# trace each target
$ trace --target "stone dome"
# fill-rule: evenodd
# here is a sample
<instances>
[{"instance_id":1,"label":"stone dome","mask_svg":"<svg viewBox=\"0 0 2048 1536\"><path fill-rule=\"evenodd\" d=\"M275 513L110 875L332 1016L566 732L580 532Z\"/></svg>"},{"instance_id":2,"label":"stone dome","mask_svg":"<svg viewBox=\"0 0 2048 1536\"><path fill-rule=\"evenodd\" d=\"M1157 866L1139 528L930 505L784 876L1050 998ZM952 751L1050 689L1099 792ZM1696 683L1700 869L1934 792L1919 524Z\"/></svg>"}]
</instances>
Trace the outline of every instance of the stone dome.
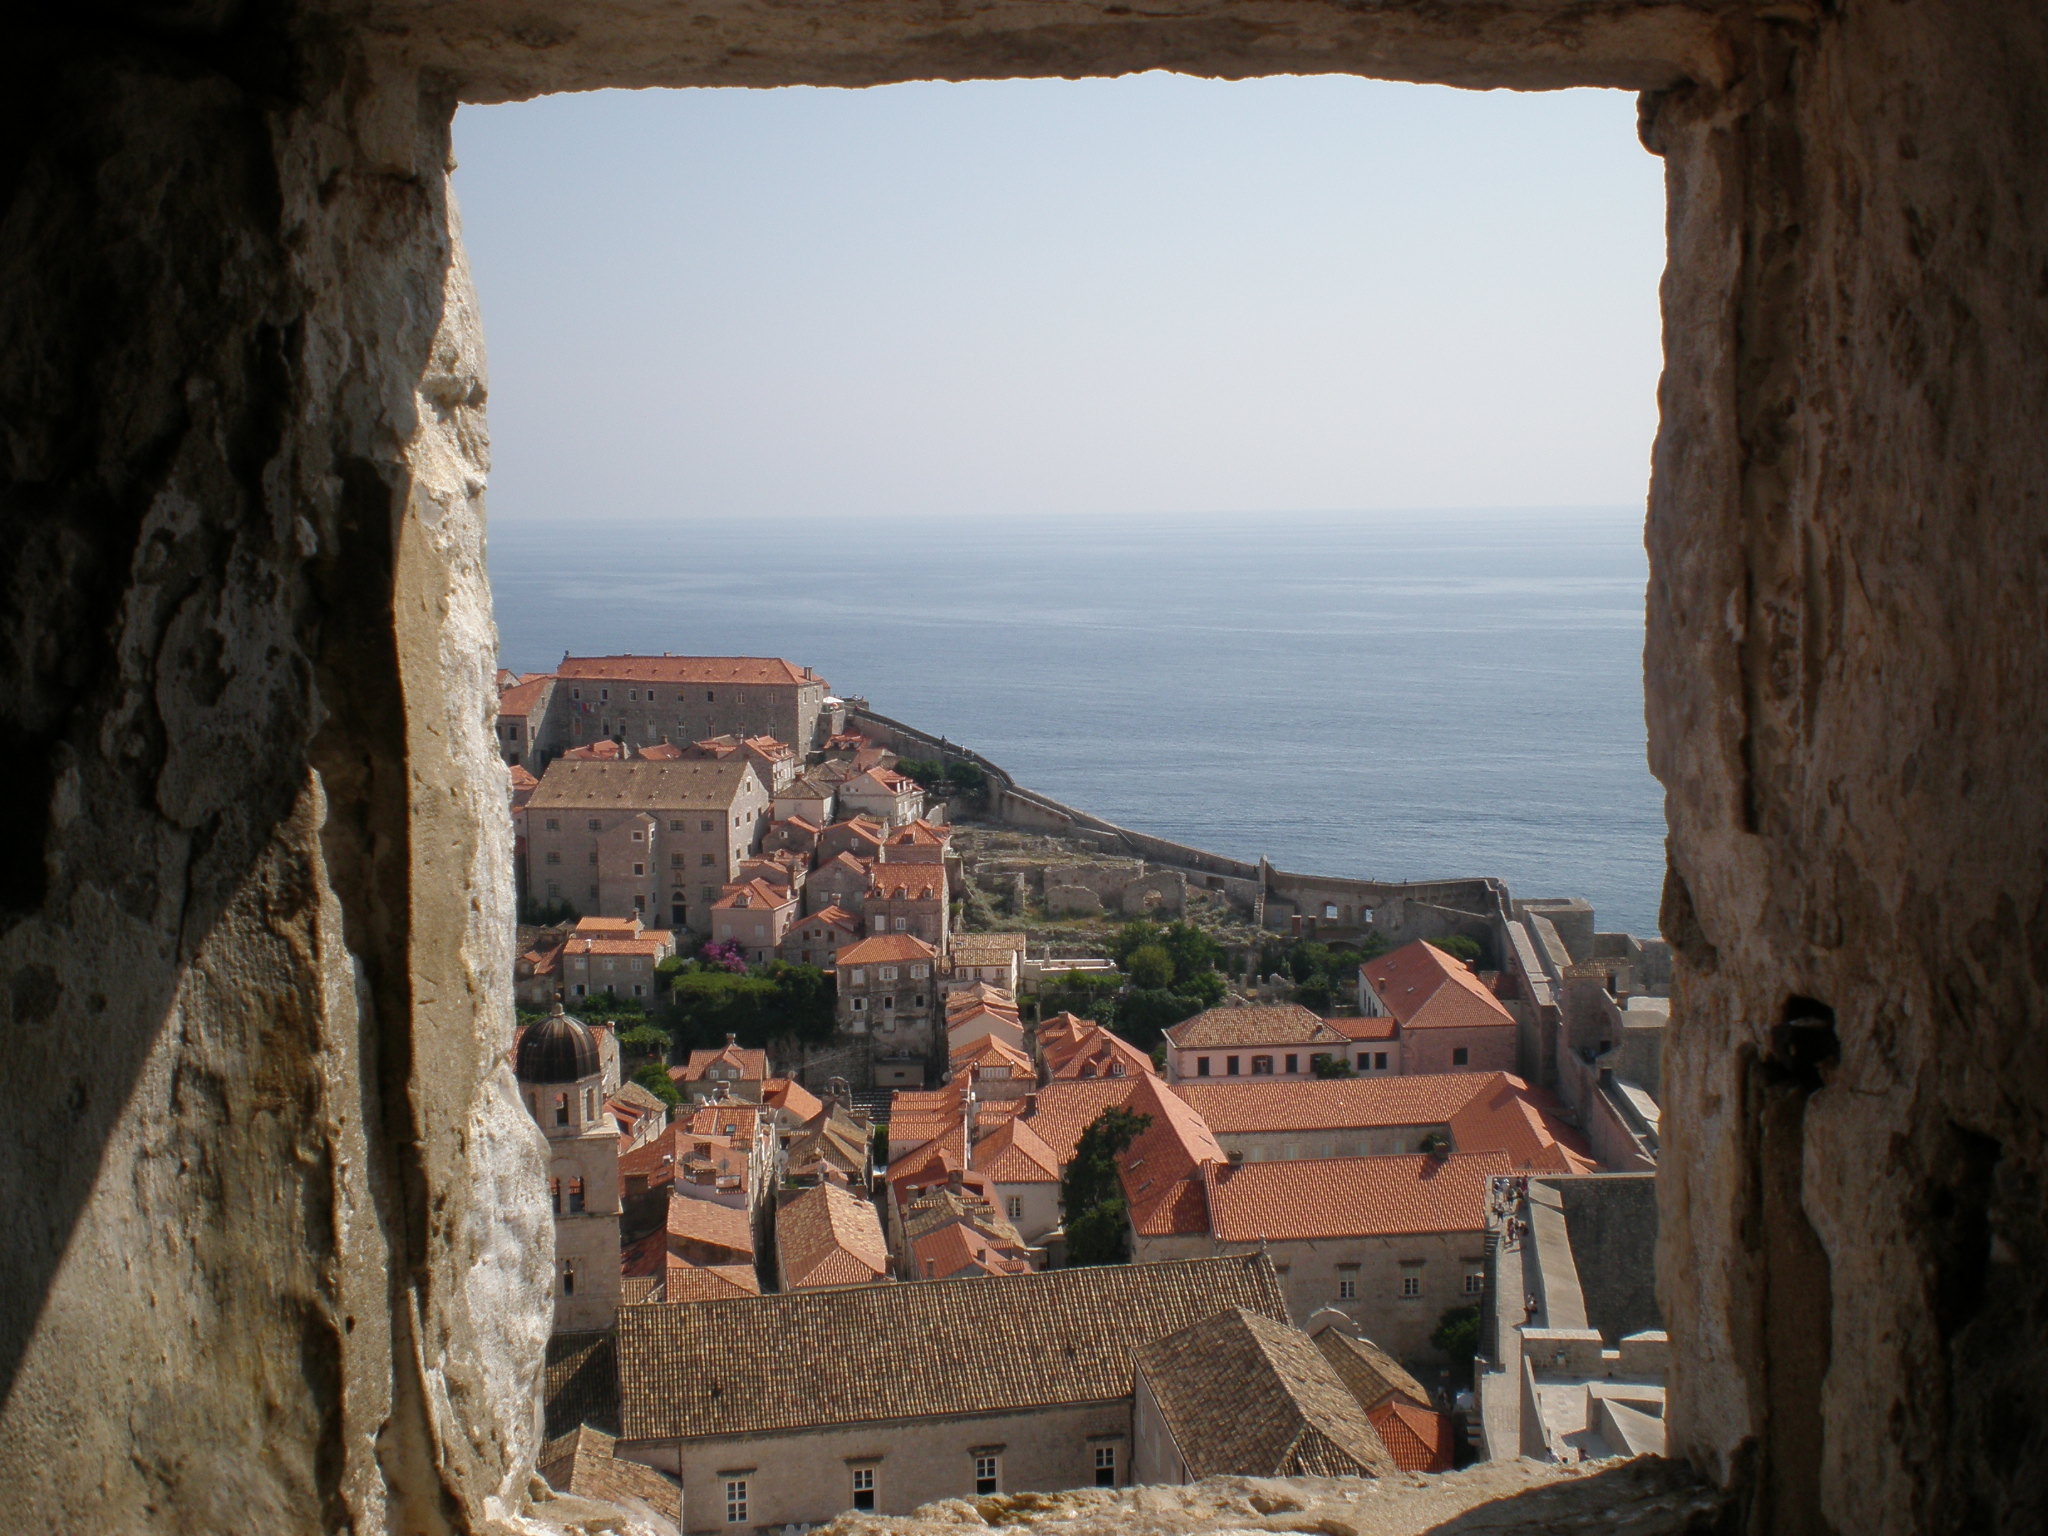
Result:
<instances>
[{"instance_id":1,"label":"stone dome","mask_svg":"<svg viewBox=\"0 0 2048 1536\"><path fill-rule=\"evenodd\" d=\"M565 1083L599 1075L601 1068L597 1045L587 1025L565 1014L558 1002L548 1018L527 1030L520 1043L515 1060L515 1074L520 1081L530 1083Z\"/></svg>"}]
</instances>

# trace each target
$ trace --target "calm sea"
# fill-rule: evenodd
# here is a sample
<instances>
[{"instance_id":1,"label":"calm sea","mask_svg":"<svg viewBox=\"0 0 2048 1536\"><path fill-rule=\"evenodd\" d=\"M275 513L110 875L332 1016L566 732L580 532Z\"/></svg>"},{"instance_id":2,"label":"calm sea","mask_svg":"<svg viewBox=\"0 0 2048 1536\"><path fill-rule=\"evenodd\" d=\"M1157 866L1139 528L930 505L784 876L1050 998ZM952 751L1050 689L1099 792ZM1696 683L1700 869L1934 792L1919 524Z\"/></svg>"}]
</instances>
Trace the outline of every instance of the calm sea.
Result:
<instances>
[{"instance_id":1,"label":"calm sea","mask_svg":"<svg viewBox=\"0 0 2048 1536\"><path fill-rule=\"evenodd\" d=\"M1641 662L1646 571L1640 510L1548 509L1339 515L854 521L821 517L718 523L513 522L492 529L490 555L504 666L546 671L567 651L777 655L819 668L839 692L866 696L876 709L982 751L1031 787L1135 829L1292 870L1380 879L1500 875L1517 895L1588 897L1602 926L1654 934L1662 866L1661 791L1646 769Z\"/></svg>"}]
</instances>

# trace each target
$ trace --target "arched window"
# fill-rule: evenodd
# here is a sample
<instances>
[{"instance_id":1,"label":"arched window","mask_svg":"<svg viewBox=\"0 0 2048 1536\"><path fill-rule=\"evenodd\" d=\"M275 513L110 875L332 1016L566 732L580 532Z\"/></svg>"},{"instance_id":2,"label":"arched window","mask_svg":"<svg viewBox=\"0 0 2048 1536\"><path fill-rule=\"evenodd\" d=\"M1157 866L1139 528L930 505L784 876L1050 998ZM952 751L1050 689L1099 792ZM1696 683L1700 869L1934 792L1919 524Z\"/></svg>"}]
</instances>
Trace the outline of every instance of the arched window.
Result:
<instances>
[{"instance_id":1,"label":"arched window","mask_svg":"<svg viewBox=\"0 0 2048 1536\"><path fill-rule=\"evenodd\" d=\"M574 1295L576 1276L574 1260L568 1260L563 1262L562 1279L562 1294L566 1297Z\"/></svg>"},{"instance_id":2,"label":"arched window","mask_svg":"<svg viewBox=\"0 0 2048 1536\"><path fill-rule=\"evenodd\" d=\"M567 1092L557 1092L554 1097L554 1123L558 1126L567 1126L570 1122L570 1114L569 1099Z\"/></svg>"},{"instance_id":3,"label":"arched window","mask_svg":"<svg viewBox=\"0 0 2048 1536\"><path fill-rule=\"evenodd\" d=\"M570 1213L582 1213L585 1209L585 1181L579 1177L569 1180L568 1209Z\"/></svg>"},{"instance_id":4,"label":"arched window","mask_svg":"<svg viewBox=\"0 0 2048 1536\"><path fill-rule=\"evenodd\" d=\"M549 1182L550 1200L552 1210L557 1215L562 1214L562 1197L561 1182L559 1178L551 1178Z\"/></svg>"}]
</instances>

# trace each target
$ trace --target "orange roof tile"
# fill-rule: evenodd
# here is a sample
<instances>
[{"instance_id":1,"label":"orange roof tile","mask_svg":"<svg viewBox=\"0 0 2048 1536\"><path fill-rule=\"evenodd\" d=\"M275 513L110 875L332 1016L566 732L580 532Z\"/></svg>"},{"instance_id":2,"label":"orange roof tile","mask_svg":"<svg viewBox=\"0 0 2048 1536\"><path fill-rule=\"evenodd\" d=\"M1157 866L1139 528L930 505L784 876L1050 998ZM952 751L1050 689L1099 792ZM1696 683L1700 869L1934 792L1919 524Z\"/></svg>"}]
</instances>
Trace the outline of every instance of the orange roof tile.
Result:
<instances>
[{"instance_id":1,"label":"orange roof tile","mask_svg":"<svg viewBox=\"0 0 2048 1536\"><path fill-rule=\"evenodd\" d=\"M694 1241L752 1255L754 1243L751 1218L746 1210L727 1206L708 1200L693 1198L679 1191L671 1191L665 1228L671 1239Z\"/></svg>"},{"instance_id":2,"label":"orange roof tile","mask_svg":"<svg viewBox=\"0 0 2048 1536\"><path fill-rule=\"evenodd\" d=\"M1169 1042L1177 1049L1229 1048L1268 1045L1342 1045L1345 1037L1314 1013L1296 1004L1211 1008L1165 1030Z\"/></svg>"},{"instance_id":3,"label":"orange roof tile","mask_svg":"<svg viewBox=\"0 0 2048 1536\"><path fill-rule=\"evenodd\" d=\"M1049 1078L1057 1081L1156 1073L1150 1056L1096 1023L1075 1020L1071 1014L1058 1016L1072 1023L1049 1031L1045 1024L1040 1027L1038 1038Z\"/></svg>"},{"instance_id":4,"label":"orange roof tile","mask_svg":"<svg viewBox=\"0 0 2048 1536\"><path fill-rule=\"evenodd\" d=\"M791 1120L800 1125L805 1125L825 1111L825 1104L801 1084L790 1078L779 1077L767 1079L763 1084L762 1104L781 1111Z\"/></svg>"},{"instance_id":5,"label":"orange roof tile","mask_svg":"<svg viewBox=\"0 0 2048 1536\"><path fill-rule=\"evenodd\" d=\"M1447 1123L1454 1144L1461 1152L1504 1151L1516 1170L1574 1174L1596 1171L1599 1166L1584 1135L1563 1120L1557 1098L1508 1074L1487 1074L1483 1090L1472 1097Z\"/></svg>"},{"instance_id":6,"label":"orange roof tile","mask_svg":"<svg viewBox=\"0 0 2048 1536\"><path fill-rule=\"evenodd\" d=\"M1007 1068L1013 1077L1030 1080L1035 1078L1029 1058L1020 1051L993 1035L984 1035L951 1049L948 1062L956 1076L964 1074L970 1066L982 1071L992 1068Z\"/></svg>"},{"instance_id":7,"label":"orange roof tile","mask_svg":"<svg viewBox=\"0 0 2048 1536\"><path fill-rule=\"evenodd\" d=\"M1059 1161L1053 1150L1025 1119L1012 1119L1004 1122L982 1137L974 1148L972 1162L974 1170L999 1184L1058 1182Z\"/></svg>"},{"instance_id":8,"label":"orange roof tile","mask_svg":"<svg viewBox=\"0 0 2048 1536\"><path fill-rule=\"evenodd\" d=\"M945 901L947 897L947 881L943 864L897 864L877 863L869 869L870 895L885 900L908 900Z\"/></svg>"},{"instance_id":9,"label":"orange roof tile","mask_svg":"<svg viewBox=\"0 0 2048 1536\"><path fill-rule=\"evenodd\" d=\"M1120 1159L1120 1172L1134 1230L1141 1235L1163 1235L1207 1231L1208 1219L1200 1173L1205 1166L1225 1163L1225 1154L1201 1116L1155 1076L1136 1078L1127 1110L1150 1117L1150 1123Z\"/></svg>"},{"instance_id":10,"label":"orange roof tile","mask_svg":"<svg viewBox=\"0 0 2048 1536\"><path fill-rule=\"evenodd\" d=\"M1515 1019L1467 965L1425 941L1415 941L1365 963L1362 968L1374 991L1403 1029L1438 1027L1515 1027Z\"/></svg>"},{"instance_id":11,"label":"orange roof tile","mask_svg":"<svg viewBox=\"0 0 2048 1536\"><path fill-rule=\"evenodd\" d=\"M760 1109L757 1105L734 1101L724 1103L703 1105L690 1114L687 1123L691 1137L712 1137L727 1138L736 1144L751 1141L758 1132Z\"/></svg>"},{"instance_id":12,"label":"orange roof tile","mask_svg":"<svg viewBox=\"0 0 2048 1536\"><path fill-rule=\"evenodd\" d=\"M1448 1125L1453 1115L1505 1074L1450 1074L1296 1081L1188 1081L1175 1087L1219 1135L1276 1131Z\"/></svg>"},{"instance_id":13,"label":"orange roof tile","mask_svg":"<svg viewBox=\"0 0 2048 1536\"><path fill-rule=\"evenodd\" d=\"M560 678L666 684L720 684L755 686L778 686L823 685L825 680L806 668L799 668L781 659L742 657L709 657L614 655L586 657L565 657L555 673Z\"/></svg>"},{"instance_id":14,"label":"orange roof tile","mask_svg":"<svg viewBox=\"0 0 2048 1536\"><path fill-rule=\"evenodd\" d=\"M912 1245L913 1259L920 1278L942 1280L965 1274L1023 1274L1032 1271L1028 1260L1008 1255L985 1236L965 1222L954 1222L935 1229L916 1239Z\"/></svg>"},{"instance_id":15,"label":"orange roof tile","mask_svg":"<svg viewBox=\"0 0 2048 1536\"><path fill-rule=\"evenodd\" d=\"M937 961L937 951L920 939L908 934L890 934L871 937L840 949L835 958L838 966L877 964L896 962Z\"/></svg>"},{"instance_id":16,"label":"orange roof tile","mask_svg":"<svg viewBox=\"0 0 2048 1536\"><path fill-rule=\"evenodd\" d=\"M767 1052L761 1049L740 1048L730 1041L726 1046L714 1049L693 1050L682 1067L671 1069L669 1075L673 1081L701 1081L713 1067L722 1066L738 1068L738 1081L761 1081L769 1077Z\"/></svg>"},{"instance_id":17,"label":"orange roof tile","mask_svg":"<svg viewBox=\"0 0 2048 1536\"><path fill-rule=\"evenodd\" d=\"M1443 1472L1453 1469L1454 1455L1449 1416L1395 1399L1367 1411L1367 1416L1399 1469L1417 1472Z\"/></svg>"},{"instance_id":18,"label":"orange roof tile","mask_svg":"<svg viewBox=\"0 0 2048 1536\"><path fill-rule=\"evenodd\" d=\"M757 878L724 886L721 896L713 904L713 910L774 910L791 906L798 898L790 887L777 886Z\"/></svg>"},{"instance_id":19,"label":"orange roof tile","mask_svg":"<svg viewBox=\"0 0 2048 1536\"><path fill-rule=\"evenodd\" d=\"M1223 1164L1207 1167L1204 1180L1213 1237L1226 1242L1306 1240L1425 1233L1482 1232L1486 1224L1490 1178L1513 1170L1505 1153L1458 1153L1441 1159L1428 1154Z\"/></svg>"},{"instance_id":20,"label":"orange roof tile","mask_svg":"<svg viewBox=\"0 0 2048 1536\"><path fill-rule=\"evenodd\" d=\"M519 682L500 690L496 713L501 717L526 717L540 705L546 691L546 686L552 679L552 674L529 674Z\"/></svg>"},{"instance_id":21,"label":"orange roof tile","mask_svg":"<svg viewBox=\"0 0 2048 1536\"><path fill-rule=\"evenodd\" d=\"M1036 1092L1033 1110L1025 1118L1054 1153L1060 1166L1071 1160L1081 1134L1109 1107L1127 1105L1136 1090L1138 1078L1126 1078L1047 1083Z\"/></svg>"},{"instance_id":22,"label":"orange roof tile","mask_svg":"<svg viewBox=\"0 0 2048 1536\"><path fill-rule=\"evenodd\" d=\"M775 1221L779 1260L786 1290L869 1283L888 1277L888 1255L878 1214L870 1202L834 1184L820 1184L796 1197L777 1211Z\"/></svg>"}]
</instances>

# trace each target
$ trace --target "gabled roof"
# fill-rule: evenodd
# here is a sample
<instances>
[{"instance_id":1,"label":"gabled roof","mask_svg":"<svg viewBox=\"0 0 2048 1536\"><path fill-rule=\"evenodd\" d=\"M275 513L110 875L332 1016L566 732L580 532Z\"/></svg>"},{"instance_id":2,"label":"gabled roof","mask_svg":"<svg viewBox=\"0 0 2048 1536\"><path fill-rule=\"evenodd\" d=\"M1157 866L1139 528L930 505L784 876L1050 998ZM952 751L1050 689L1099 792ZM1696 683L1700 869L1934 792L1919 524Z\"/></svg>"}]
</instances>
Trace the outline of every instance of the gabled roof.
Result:
<instances>
[{"instance_id":1,"label":"gabled roof","mask_svg":"<svg viewBox=\"0 0 2048 1536\"><path fill-rule=\"evenodd\" d=\"M529 812L552 810L728 811L754 771L746 762L664 761L637 758L624 761L580 761L563 757L550 763L528 805Z\"/></svg>"},{"instance_id":2,"label":"gabled roof","mask_svg":"<svg viewBox=\"0 0 2048 1536\"><path fill-rule=\"evenodd\" d=\"M775 910L794 904L798 898L792 889L756 878L751 880L726 886L718 900L713 903L713 910Z\"/></svg>"},{"instance_id":3,"label":"gabled roof","mask_svg":"<svg viewBox=\"0 0 2048 1536\"><path fill-rule=\"evenodd\" d=\"M857 932L859 919L835 904L829 904L818 911L796 920L792 925L792 934L813 925L845 932Z\"/></svg>"},{"instance_id":4,"label":"gabled roof","mask_svg":"<svg viewBox=\"0 0 2048 1536\"><path fill-rule=\"evenodd\" d=\"M951 943L954 957L969 964L993 964L1013 955L1020 957L1027 951L1026 934L1007 932L968 932L953 935Z\"/></svg>"},{"instance_id":5,"label":"gabled roof","mask_svg":"<svg viewBox=\"0 0 2048 1536\"><path fill-rule=\"evenodd\" d=\"M722 1103L705 1103L690 1113L687 1120L688 1134L693 1137L714 1137L727 1139L740 1146L750 1142L758 1133L761 1110L759 1105L736 1101Z\"/></svg>"},{"instance_id":6,"label":"gabled roof","mask_svg":"<svg viewBox=\"0 0 2048 1536\"><path fill-rule=\"evenodd\" d=\"M670 1239L681 1241L693 1241L751 1255L755 1250L751 1219L747 1210L692 1197L679 1192L672 1192L669 1199L665 1230Z\"/></svg>"},{"instance_id":7,"label":"gabled roof","mask_svg":"<svg viewBox=\"0 0 2048 1536\"><path fill-rule=\"evenodd\" d=\"M933 947L912 935L904 934L875 935L840 949L835 958L836 964L841 966L923 961L936 962L937 952Z\"/></svg>"},{"instance_id":8,"label":"gabled roof","mask_svg":"<svg viewBox=\"0 0 2048 1536\"><path fill-rule=\"evenodd\" d=\"M496 713L501 717L527 717L544 703L548 686L553 680L553 674L526 674L520 681L500 689Z\"/></svg>"},{"instance_id":9,"label":"gabled roof","mask_svg":"<svg viewBox=\"0 0 2048 1536\"><path fill-rule=\"evenodd\" d=\"M1398 1468L1366 1415L1307 1336L1282 1321L1234 1307L1138 1350L1136 1363L1191 1479L1229 1475L1266 1477L1392 1475Z\"/></svg>"},{"instance_id":10,"label":"gabled roof","mask_svg":"<svg viewBox=\"0 0 2048 1536\"><path fill-rule=\"evenodd\" d=\"M1427 1392L1400 1363L1371 1341L1355 1337L1334 1324L1326 1324L1314 1333L1313 1341L1363 1408L1371 1410L1391 1398L1400 1398L1422 1407L1430 1402Z\"/></svg>"},{"instance_id":11,"label":"gabled roof","mask_svg":"<svg viewBox=\"0 0 2048 1536\"><path fill-rule=\"evenodd\" d=\"M1028 1274L790 1293L699 1304L621 1309L617 1341L624 1438L631 1440L720 1437L1127 1400L1132 1388L1134 1350L1233 1305L1280 1319L1286 1310L1271 1263L1263 1254L1154 1264L1111 1265Z\"/></svg>"},{"instance_id":12,"label":"gabled roof","mask_svg":"<svg viewBox=\"0 0 2048 1536\"><path fill-rule=\"evenodd\" d=\"M1140 1074L1157 1075L1150 1056L1096 1023L1074 1019L1072 1015L1060 1015L1068 1023L1051 1029L1041 1024L1038 1039L1049 1079L1056 1081L1129 1076Z\"/></svg>"},{"instance_id":13,"label":"gabled roof","mask_svg":"<svg viewBox=\"0 0 2048 1536\"><path fill-rule=\"evenodd\" d=\"M1166 1036L1178 1049L1213 1049L1295 1045L1300 1046L1345 1045L1346 1037L1308 1009L1295 1004L1211 1008L1167 1029Z\"/></svg>"},{"instance_id":14,"label":"gabled roof","mask_svg":"<svg viewBox=\"0 0 2048 1536\"><path fill-rule=\"evenodd\" d=\"M508 777L514 794L528 793L538 785L539 781L533 774L520 764L515 763L509 766Z\"/></svg>"},{"instance_id":15,"label":"gabled roof","mask_svg":"<svg viewBox=\"0 0 2048 1536\"><path fill-rule=\"evenodd\" d=\"M703 1080L714 1067L737 1068L737 1081L764 1081L769 1075L767 1052L762 1049L741 1048L729 1040L725 1047L693 1050L682 1067L669 1070L673 1080L691 1082Z\"/></svg>"},{"instance_id":16,"label":"gabled roof","mask_svg":"<svg viewBox=\"0 0 2048 1536\"><path fill-rule=\"evenodd\" d=\"M1513 1016L1466 965L1427 941L1415 941L1365 963L1362 969L1372 987L1403 1030L1426 1028L1517 1027Z\"/></svg>"},{"instance_id":17,"label":"gabled roof","mask_svg":"<svg viewBox=\"0 0 2048 1536\"><path fill-rule=\"evenodd\" d=\"M1432 1473L1453 1470L1455 1456L1449 1416L1431 1409L1393 1400L1369 1411L1368 1418L1399 1470Z\"/></svg>"},{"instance_id":18,"label":"gabled roof","mask_svg":"<svg viewBox=\"0 0 2048 1536\"><path fill-rule=\"evenodd\" d=\"M784 1290L872 1283L888 1277L888 1254L877 1212L871 1202L834 1184L821 1184L803 1192L778 1210L774 1222Z\"/></svg>"},{"instance_id":19,"label":"gabled roof","mask_svg":"<svg viewBox=\"0 0 2048 1536\"><path fill-rule=\"evenodd\" d=\"M824 680L809 669L797 667L781 659L742 657L709 657L616 655L585 657L565 657L555 673L562 679L669 684L720 684L754 686L783 686L824 685Z\"/></svg>"},{"instance_id":20,"label":"gabled roof","mask_svg":"<svg viewBox=\"0 0 2048 1536\"><path fill-rule=\"evenodd\" d=\"M951 843L952 828L939 826L920 817L912 820L896 831L888 834L885 840L885 848L910 847L945 847Z\"/></svg>"},{"instance_id":21,"label":"gabled roof","mask_svg":"<svg viewBox=\"0 0 2048 1536\"><path fill-rule=\"evenodd\" d=\"M1058 1159L1052 1149L1027 1120L1013 1118L1001 1123L981 1138L973 1149L972 1168L998 1184L1042 1183L1057 1182L1059 1177Z\"/></svg>"},{"instance_id":22,"label":"gabled roof","mask_svg":"<svg viewBox=\"0 0 2048 1536\"><path fill-rule=\"evenodd\" d=\"M970 1222L957 1220L927 1231L911 1240L911 1259L920 1280L943 1280L963 1276L984 1276L1031 1273L1031 1264L1025 1256L1009 1251Z\"/></svg>"},{"instance_id":23,"label":"gabled roof","mask_svg":"<svg viewBox=\"0 0 2048 1536\"><path fill-rule=\"evenodd\" d=\"M1122 1156L1119 1166L1133 1230L1142 1236L1200 1233L1209 1230L1209 1215L1204 1199L1203 1168L1225 1163L1225 1154L1204 1121L1160 1079L1149 1075L1137 1078L1126 1108L1151 1120Z\"/></svg>"},{"instance_id":24,"label":"gabled roof","mask_svg":"<svg viewBox=\"0 0 2048 1536\"><path fill-rule=\"evenodd\" d=\"M810 878L813 883L829 872L838 872L863 881L867 880L871 863L843 851L822 863Z\"/></svg>"},{"instance_id":25,"label":"gabled roof","mask_svg":"<svg viewBox=\"0 0 2048 1536\"><path fill-rule=\"evenodd\" d=\"M775 795L779 799L786 798L812 800L821 800L832 798L835 792L833 788L822 784L808 775L799 775Z\"/></svg>"},{"instance_id":26,"label":"gabled roof","mask_svg":"<svg viewBox=\"0 0 2048 1536\"><path fill-rule=\"evenodd\" d=\"M1032 1082L1035 1076L1030 1060L1019 1050L990 1033L955 1047L949 1053L949 1065L956 1076L964 1075L969 1067L985 1071L992 1068L1008 1068L1012 1077Z\"/></svg>"},{"instance_id":27,"label":"gabled roof","mask_svg":"<svg viewBox=\"0 0 2048 1536\"><path fill-rule=\"evenodd\" d=\"M763 1081L761 1104L782 1111L789 1121L797 1125L806 1125L825 1111L825 1104L800 1083L789 1077L775 1077Z\"/></svg>"},{"instance_id":28,"label":"gabled roof","mask_svg":"<svg viewBox=\"0 0 2048 1536\"><path fill-rule=\"evenodd\" d=\"M1599 1166L1584 1135L1563 1121L1556 1097L1507 1074L1485 1074L1485 1084L1447 1123L1454 1144L1461 1152L1496 1150L1506 1153L1516 1170L1573 1174L1597 1171Z\"/></svg>"},{"instance_id":29,"label":"gabled roof","mask_svg":"<svg viewBox=\"0 0 2048 1536\"><path fill-rule=\"evenodd\" d=\"M639 1519L671 1517L680 1503L682 1487L657 1470L614 1456L615 1439L584 1425L544 1445L537 1460L536 1471L556 1493L616 1505L623 1505Z\"/></svg>"},{"instance_id":30,"label":"gabled roof","mask_svg":"<svg viewBox=\"0 0 2048 1536\"><path fill-rule=\"evenodd\" d=\"M1081 1134L1108 1108L1128 1104L1137 1088L1139 1078L1054 1082L1037 1090L1034 1107L1025 1119L1054 1152L1061 1167L1071 1160Z\"/></svg>"},{"instance_id":31,"label":"gabled roof","mask_svg":"<svg viewBox=\"0 0 2048 1536\"><path fill-rule=\"evenodd\" d=\"M1211 1165L1204 1170L1211 1234L1225 1242L1287 1241L1435 1233L1482 1233L1486 1225L1490 1178L1513 1171L1508 1158L1500 1152L1454 1154L1445 1158L1423 1154Z\"/></svg>"}]
</instances>

